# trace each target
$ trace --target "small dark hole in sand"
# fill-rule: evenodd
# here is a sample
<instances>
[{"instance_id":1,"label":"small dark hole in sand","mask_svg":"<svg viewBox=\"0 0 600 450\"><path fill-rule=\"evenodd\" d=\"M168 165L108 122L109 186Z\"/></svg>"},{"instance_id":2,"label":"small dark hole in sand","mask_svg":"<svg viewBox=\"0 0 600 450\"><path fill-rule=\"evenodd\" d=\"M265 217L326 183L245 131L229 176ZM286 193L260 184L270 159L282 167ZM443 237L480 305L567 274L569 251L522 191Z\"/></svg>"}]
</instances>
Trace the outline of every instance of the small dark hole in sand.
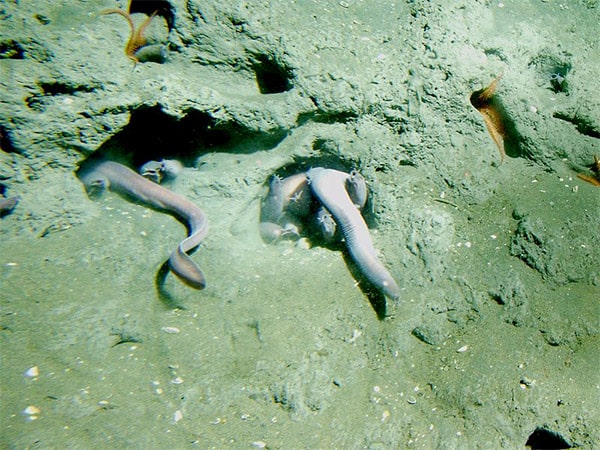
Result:
<instances>
[{"instance_id":1,"label":"small dark hole in sand","mask_svg":"<svg viewBox=\"0 0 600 450\"><path fill-rule=\"evenodd\" d=\"M542 428L536 428L534 432L529 437L525 446L533 450L554 449L569 449L573 447L559 434L553 431Z\"/></svg>"},{"instance_id":2,"label":"small dark hole in sand","mask_svg":"<svg viewBox=\"0 0 600 450\"><path fill-rule=\"evenodd\" d=\"M170 3L165 0L131 0L129 11L130 14L137 13L142 13L149 16L155 12L166 20L170 31L174 25L174 12Z\"/></svg>"},{"instance_id":3,"label":"small dark hole in sand","mask_svg":"<svg viewBox=\"0 0 600 450\"><path fill-rule=\"evenodd\" d=\"M288 69L272 59L261 54L257 59L253 66L259 90L261 94L267 94L280 93L288 91L292 88L291 77Z\"/></svg>"},{"instance_id":4,"label":"small dark hole in sand","mask_svg":"<svg viewBox=\"0 0 600 450\"><path fill-rule=\"evenodd\" d=\"M209 152L248 153L273 148L286 136L286 130L266 133L249 130L234 122L218 122L206 112L194 110L188 111L184 117L175 117L166 113L158 106L138 108L132 112L129 124L111 138L93 156L119 161L136 167L152 160L175 159L192 168L200 155Z\"/></svg>"},{"instance_id":5,"label":"small dark hole in sand","mask_svg":"<svg viewBox=\"0 0 600 450\"><path fill-rule=\"evenodd\" d=\"M25 51L22 45L18 42L11 39L12 40L8 40L0 42L0 59L16 59L20 60L25 59Z\"/></svg>"}]
</instances>

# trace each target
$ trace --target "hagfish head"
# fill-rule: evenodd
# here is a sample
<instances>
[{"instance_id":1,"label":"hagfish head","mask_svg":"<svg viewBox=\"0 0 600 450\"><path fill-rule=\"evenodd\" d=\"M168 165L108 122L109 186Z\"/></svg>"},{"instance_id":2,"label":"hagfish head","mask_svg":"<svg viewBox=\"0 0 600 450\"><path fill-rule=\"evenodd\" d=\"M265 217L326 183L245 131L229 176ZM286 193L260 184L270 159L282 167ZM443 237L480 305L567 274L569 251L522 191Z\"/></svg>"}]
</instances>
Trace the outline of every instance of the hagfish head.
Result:
<instances>
[{"instance_id":1,"label":"hagfish head","mask_svg":"<svg viewBox=\"0 0 600 450\"><path fill-rule=\"evenodd\" d=\"M337 229L337 225L333 217L329 211L324 207L320 207L317 213L317 217L316 217L318 229L321 231L323 237L326 242L331 242L335 240Z\"/></svg>"},{"instance_id":2,"label":"hagfish head","mask_svg":"<svg viewBox=\"0 0 600 450\"><path fill-rule=\"evenodd\" d=\"M347 179L345 185L347 191L352 201L357 207L360 211L363 209L367 201L368 195L368 191L365 179L358 171L352 170L349 177Z\"/></svg>"}]
</instances>

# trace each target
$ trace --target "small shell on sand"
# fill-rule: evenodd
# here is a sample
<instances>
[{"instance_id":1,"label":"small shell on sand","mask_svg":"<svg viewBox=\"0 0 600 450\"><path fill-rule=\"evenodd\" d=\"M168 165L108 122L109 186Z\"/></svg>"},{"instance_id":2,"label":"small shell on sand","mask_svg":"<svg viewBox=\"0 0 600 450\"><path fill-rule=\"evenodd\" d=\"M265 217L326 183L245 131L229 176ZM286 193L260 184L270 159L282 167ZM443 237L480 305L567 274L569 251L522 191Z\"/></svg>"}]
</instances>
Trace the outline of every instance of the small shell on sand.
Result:
<instances>
[{"instance_id":1,"label":"small shell on sand","mask_svg":"<svg viewBox=\"0 0 600 450\"><path fill-rule=\"evenodd\" d=\"M24 374L25 377L30 378L34 378L39 376L39 368L36 366L32 366L34 367L29 368Z\"/></svg>"}]
</instances>

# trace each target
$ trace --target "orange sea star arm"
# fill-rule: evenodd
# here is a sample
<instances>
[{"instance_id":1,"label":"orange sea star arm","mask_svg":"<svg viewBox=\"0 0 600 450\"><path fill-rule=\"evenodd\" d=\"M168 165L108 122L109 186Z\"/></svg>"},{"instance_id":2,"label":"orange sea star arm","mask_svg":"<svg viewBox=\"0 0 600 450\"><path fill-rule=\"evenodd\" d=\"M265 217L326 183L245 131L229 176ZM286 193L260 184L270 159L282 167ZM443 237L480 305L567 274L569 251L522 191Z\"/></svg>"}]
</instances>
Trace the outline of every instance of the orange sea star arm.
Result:
<instances>
[{"instance_id":1,"label":"orange sea star arm","mask_svg":"<svg viewBox=\"0 0 600 450\"><path fill-rule=\"evenodd\" d=\"M131 16L128 12L120 9L108 9L101 12L102 15L111 14L117 14L122 16L128 21L130 28L130 37L125 48L125 54L137 64L140 60L134 55L137 51L146 44L146 39L144 36L145 31L158 11L155 11L152 15L145 19L138 29L136 31L135 25Z\"/></svg>"},{"instance_id":2,"label":"orange sea star arm","mask_svg":"<svg viewBox=\"0 0 600 450\"><path fill-rule=\"evenodd\" d=\"M133 33L131 38L127 45L126 49L126 53L131 57L131 56L135 57L134 53L146 44L146 38L144 37L144 33L147 27L148 27L158 11L154 11L150 16L146 18L140 26L138 30Z\"/></svg>"}]
</instances>

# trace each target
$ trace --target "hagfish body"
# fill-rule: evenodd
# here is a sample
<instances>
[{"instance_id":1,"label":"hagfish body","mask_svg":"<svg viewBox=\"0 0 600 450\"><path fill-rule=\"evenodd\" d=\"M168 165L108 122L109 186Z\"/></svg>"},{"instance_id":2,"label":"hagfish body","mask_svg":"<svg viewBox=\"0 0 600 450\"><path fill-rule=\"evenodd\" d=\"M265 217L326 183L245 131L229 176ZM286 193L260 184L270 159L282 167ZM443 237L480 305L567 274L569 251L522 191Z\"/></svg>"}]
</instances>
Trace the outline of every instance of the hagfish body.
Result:
<instances>
[{"instance_id":1,"label":"hagfish body","mask_svg":"<svg viewBox=\"0 0 600 450\"><path fill-rule=\"evenodd\" d=\"M331 214L341 229L345 239L347 248L352 258L366 278L386 295L392 299L397 300L400 293L398 285L387 269L383 265L378 258L367 226L357 206L347 191L347 184L353 182L349 174L332 169L314 168L308 171L307 175L310 187L314 195Z\"/></svg>"},{"instance_id":2,"label":"hagfish body","mask_svg":"<svg viewBox=\"0 0 600 450\"><path fill-rule=\"evenodd\" d=\"M186 253L198 246L208 232L208 222L204 213L193 203L172 191L146 179L127 167L118 163L110 161L91 161L81 168L78 175L88 191L92 193L96 190L108 188L112 191L125 195L157 209L169 212L186 221L188 228L188 237L181 241L169 258L169 264L172 271L187 285L196 289L205 288L206 282L204 274L194 261Z\"/></svg>"},{"instance_id":3,"label":"hagfish body","mask_svg":"<svg viewBox=\"0 0 600 450\"><path fill-rule=\"evenodd\" d=\"M311 195L307 183L307 177L305 173L300 173L283 179L276 176L273 177L270 183L268 195L263 202L261 207L260 228L260 232L264 241L268 242L272 242L284 236L289 235L298 236L299 232L297 224L293 221L291 216L298 216L303 217L309 214L311 203Z\"/></svg>"}]
</instances>

